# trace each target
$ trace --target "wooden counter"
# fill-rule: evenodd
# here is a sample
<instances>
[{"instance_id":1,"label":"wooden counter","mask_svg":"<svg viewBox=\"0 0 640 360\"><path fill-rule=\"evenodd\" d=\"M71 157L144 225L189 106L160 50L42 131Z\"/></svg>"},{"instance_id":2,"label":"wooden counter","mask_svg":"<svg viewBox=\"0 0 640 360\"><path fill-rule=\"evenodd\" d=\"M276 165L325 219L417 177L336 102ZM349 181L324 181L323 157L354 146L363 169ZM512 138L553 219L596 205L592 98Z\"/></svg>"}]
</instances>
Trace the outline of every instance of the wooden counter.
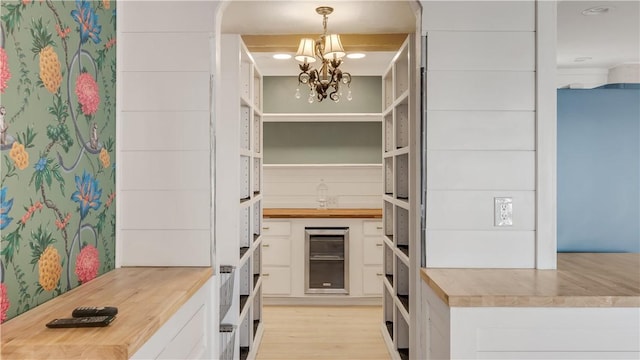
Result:
<instances>
[{"instance_id":1,"label":"wooden counter","mask_svg":"<svg viewBox=\"0 0 640 360\"><path fill-rule=\"evenodd\" d=\"M116 269L43 304L1 325L2 345L1 359L128 359L213 275L212 268L122 268ZM71 317L72 310L80 306L116 306L119 310L117 317L109 326L101 328L85 328L51 329L45 327L46 323L55 318Z\"/></svg>"},{"instance_id":2,"label":"wooden counter","mask_svg":"<svg viewBox=\"0 0 640 360\"><path fill-rule=\"evenodd\" d=\"M353 208L327 209L321 210L309 208L267 208L263 209L263 218L378 218L376 219L382 218L382 209L360 209Z\"/></svg>"},{"instance_id":3,"label":"wooden counter","mask_svg":"<svg viewBox=\"0 0 640 360\"><path fill-rule=\"evenodd\" d=\"M557 270L513 269L421 269L421 277L444 303L451 307L640 307L640 254L574 253L559 253L558 257Z\"/></svg>"}]
</instances>

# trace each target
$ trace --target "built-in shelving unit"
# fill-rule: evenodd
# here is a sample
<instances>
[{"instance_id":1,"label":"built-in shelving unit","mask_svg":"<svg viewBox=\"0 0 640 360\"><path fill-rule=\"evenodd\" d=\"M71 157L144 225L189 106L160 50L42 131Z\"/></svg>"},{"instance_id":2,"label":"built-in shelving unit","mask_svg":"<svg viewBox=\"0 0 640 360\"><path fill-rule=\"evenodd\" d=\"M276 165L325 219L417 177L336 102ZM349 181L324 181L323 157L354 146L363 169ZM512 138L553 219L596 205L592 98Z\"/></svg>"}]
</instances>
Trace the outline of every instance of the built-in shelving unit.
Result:
<instances>
[{"instance_id":1,"label":"built-in shelving unit","mask_svg":"<svg viewBox=\"0 0 640 360\"><path fill-rule=\"evenodd\" d=\"M408 359L410 354L411 317L415 316L410 301L413 294L411 283L414 257L419 255L415 252L415 234L411 231L414 203L418 198L412 187L412 175L416 169L411 169L413 159L417 150L415 144L411 142L413 117L410 84L412 64L410 36L408 37L382 78L384 111L382 115L383 123L383 225L384 229L383 266L384 273L383 300L383 334L394 358Z\"/></svg>"},{"instance_id":2,"label":"built-in shelving unit","mask_svg":"<svg viewBox=\"0 0 640 360\"><path fill-rule=\"evenodd\" d=\"M216 151L216 209L216 223L225 225L216 227L217 254L219 263L234 269L230 310L220 314L220 333L225 336L225 345L221 339L220 357L241 360L254 357L262 331L261 225L262 221L262 168L263 164L262 137L262 77L239 35L222 35L221 40L221 68L225 71L221 76L221 88L219 92L222 102L216 120L216 145L220 151ZM226 344L233 341L233 349ZM235 154L228 149L238 149Z\"/></svg>"}]
</instances>

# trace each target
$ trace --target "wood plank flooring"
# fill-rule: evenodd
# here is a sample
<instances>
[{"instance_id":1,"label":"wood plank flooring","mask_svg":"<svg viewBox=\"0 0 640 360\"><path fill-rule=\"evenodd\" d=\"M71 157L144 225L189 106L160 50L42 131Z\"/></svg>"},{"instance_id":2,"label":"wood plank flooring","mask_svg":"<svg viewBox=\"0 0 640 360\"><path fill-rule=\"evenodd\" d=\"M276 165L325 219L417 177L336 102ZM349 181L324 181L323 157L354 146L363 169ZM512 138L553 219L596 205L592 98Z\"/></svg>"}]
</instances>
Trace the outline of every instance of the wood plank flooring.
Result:
<instances>
[{"instance_id":1,"label":"wood plank flooring","mask_svg":"<svg viewBox=\"0 0 640 360\"><path fill-rule=\"evenodd\" d=\"M307 359L346 360L389 360L390 357L381 334L381 329L382 308L377 306L263 306L264 332L256 358L258 360L303 360Z\"/></svg>"}]
</instances>

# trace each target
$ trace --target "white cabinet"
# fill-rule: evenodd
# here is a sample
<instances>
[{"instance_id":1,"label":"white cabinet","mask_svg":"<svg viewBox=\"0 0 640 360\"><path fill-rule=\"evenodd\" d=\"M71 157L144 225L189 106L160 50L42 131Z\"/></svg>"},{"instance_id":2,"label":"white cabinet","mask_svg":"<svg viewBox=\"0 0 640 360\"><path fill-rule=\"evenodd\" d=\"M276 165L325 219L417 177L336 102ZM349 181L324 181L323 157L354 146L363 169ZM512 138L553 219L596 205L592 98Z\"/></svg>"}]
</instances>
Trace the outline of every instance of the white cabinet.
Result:
<instances>
[{"instance_id":1,"label":"white cabinet","mask_svg":"<svg viewBox=\"0 0 640 360\"><path fill-rule=\"evenodd\" d=\"M176 359L180 358L191 359L206 359L212 357L212 352L215 347L208 339L211 333L211 324L210 319L213 311L218 310L213 306L212 297L212 285L215 282L211 279L184 304L169 319L160 329L155 332L147 342L131 356L131 359Z\"/></svg>"},{"instance_id":2,"label":"white cabinet","mask_svg":"<svg viewBox=\"0 0 640 360\"><path fill-rule=\"evenodd\" d=\"M383 223L376 219L320 218L293 218L289 219L264 219L262 226L263 293L272 300L274 304L303 304L321 300L337 304L344 300L351 303L372 304L382 295L384 271L382 266L384 242L383 235ZM306 294L304 290L305 254L304 248L306 227L344 227L349 229L349 264L348 275L350 287L348 295L333 296Z\"/></svg>"},{"instance_id":3,"label":"white cabinet","mask_svg":"<svg viewBox=\"0 0 640 360\"><path fill-rule=\"evenodd\" d=\"M383 285L382 281L383 275L382 267L384 242L383 237L383 223L380 221L363 221L363 232L362 251L363 257L362 282L362 290L364 295L382 295Z\"/></svg>"},{"instance_id":4,"label":"white cabinet","mask_svg":"<svg viewBox=\"0 0 640 360\"><path fill-rule=\"evenodd\" d=\"M382 265L376 266L365 266L362 271L363 275L363 295L376 295L381 296L383 288L383 284L382 280L383 278Z\"/></svg>"},{"instance_id":5,"label":"white cabinet","mask_svg":"<svg viewBox=\"0 0 640 360\"><path fill-rule=\"evenodd\" d=\"M263 221L262 230L262 248L263 270L263 294L268 295L286 296L291 294L291 221L268 221Z\"/></svg>"},{"instance_id":6,"label":"white cabinet","mask_svg":"<svg viewBox=\"0 0 640 360\"><path fill-rule=\"evenodd\" d=\"M363 265L381 265L382 263L384 241L382 237L382 222L378 221L363 221Z\"/></svg>"},{"instance_id":7,"label":"white cabinet","mask_svg":"<svg viewBox=\"0 0 640 360\"><path fill-rule=\"evenodd\" d=\"M264 236L262 243L263 264L266 266L290 266L290 248L291 250L290 239L287 237L272 237Z\"/></svg>"},{"instance_id":8,"label":"white cabinet","mask_svg":"<svg viewBox=\"0 0 640 360\"><path fill-rule=\"evenodd\" d=\"M291 271L290 267L264 266L263 269L263 291L264 295L277 295L282 296L291 294Z\"/></svg>"}]
</instances>

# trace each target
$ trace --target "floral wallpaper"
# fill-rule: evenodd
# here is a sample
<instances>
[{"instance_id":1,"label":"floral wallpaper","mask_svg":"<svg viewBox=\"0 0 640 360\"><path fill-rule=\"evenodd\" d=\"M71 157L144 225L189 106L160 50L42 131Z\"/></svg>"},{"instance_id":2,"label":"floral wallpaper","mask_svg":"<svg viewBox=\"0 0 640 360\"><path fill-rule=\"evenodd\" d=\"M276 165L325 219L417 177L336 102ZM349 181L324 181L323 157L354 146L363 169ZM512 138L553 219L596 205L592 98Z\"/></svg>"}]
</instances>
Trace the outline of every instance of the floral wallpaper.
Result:
<instances>
[{"instance_id":1,"label":"floral wallpaper","mask_svg":"<svg viewBox=\"0 0 640 360\"><path fill-rule=\"evenodd\" d=\"M108 0L90 1L30 0L2 1L0 13L0 323L113 269L115 260L115 175L116 3Z\"/></svg>"}]
</instances>

